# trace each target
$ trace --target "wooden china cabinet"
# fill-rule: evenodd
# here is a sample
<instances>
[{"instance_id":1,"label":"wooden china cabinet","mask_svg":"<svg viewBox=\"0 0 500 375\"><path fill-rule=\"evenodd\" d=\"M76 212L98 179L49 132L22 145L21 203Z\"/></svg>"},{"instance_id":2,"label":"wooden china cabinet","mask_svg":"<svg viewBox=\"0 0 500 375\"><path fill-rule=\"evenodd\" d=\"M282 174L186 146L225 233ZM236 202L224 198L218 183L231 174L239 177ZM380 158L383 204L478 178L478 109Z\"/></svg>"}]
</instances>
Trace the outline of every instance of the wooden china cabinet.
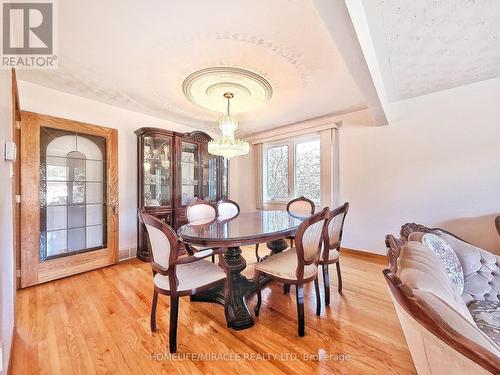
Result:
<instances>
[{"instance_id":1,"label":"wooden china cabinet","mask_svg":"<svg viewBox=\"0 0 500 375\"><path fill-rule=\"evenodd\" d=\"M208 134L198 131L184 134L156 128L140 128L135 132L138 138L138 208L164 221L175 229L186 223L186 207L195 198L216 201L227 195L228 175L228 163L226 159L208 154L208 141L212 140ZM146 233L142 224L138 223L137 258L148 262L150 258Z\"/></svg>"}]
</instances>

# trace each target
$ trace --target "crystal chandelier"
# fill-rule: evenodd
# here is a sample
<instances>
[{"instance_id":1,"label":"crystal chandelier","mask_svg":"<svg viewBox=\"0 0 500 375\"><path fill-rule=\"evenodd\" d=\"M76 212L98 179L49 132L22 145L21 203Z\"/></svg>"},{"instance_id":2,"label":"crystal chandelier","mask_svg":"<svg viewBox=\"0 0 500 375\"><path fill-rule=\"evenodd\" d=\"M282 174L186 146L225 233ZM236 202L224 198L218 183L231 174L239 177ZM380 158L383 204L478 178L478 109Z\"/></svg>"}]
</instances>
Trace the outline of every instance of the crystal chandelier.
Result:
<instances>
[{"instance_id":1,"label":"crystal chandelier","mask_svg":"<svg viewBox=\"0 0 500 375\"><path fill-rule=\"evenodd\" d=\"M219 128L222 133L222 138L213 140L208 143L208 152L213 155L222 156L227 159L231 159L232 157L246 155L249 153L249 144L247 141L239 139L235 139L235 133L238 129L238 121L230 113L230 99L234 98L234 94L229 92L224 94L224 96L227 100L227 114L223 115L219 120Z\"/></svg>"}]
</instances>

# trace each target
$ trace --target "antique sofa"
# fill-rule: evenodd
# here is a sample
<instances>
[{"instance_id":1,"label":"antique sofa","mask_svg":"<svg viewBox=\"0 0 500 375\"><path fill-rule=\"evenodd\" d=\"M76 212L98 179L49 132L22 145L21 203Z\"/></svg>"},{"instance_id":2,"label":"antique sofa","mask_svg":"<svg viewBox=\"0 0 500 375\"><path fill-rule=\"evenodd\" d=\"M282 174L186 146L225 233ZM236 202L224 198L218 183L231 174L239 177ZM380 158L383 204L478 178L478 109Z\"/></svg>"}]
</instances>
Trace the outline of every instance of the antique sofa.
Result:
<instances>
[{"instance_id":1,"label":"antique sofa","mask_svg":"<svg viewBox=\"0 0 500 375\"><path fill-rule=\"evenodd\" d=\"M440 228L429 228L413 223L403 225L401 229L401 239L390 235L386 236L387 254L389 267L383 271L389 288L389 293L392 299L418 374L500 374L500 257L477 247Z\"/></svg>"}]
</instances>

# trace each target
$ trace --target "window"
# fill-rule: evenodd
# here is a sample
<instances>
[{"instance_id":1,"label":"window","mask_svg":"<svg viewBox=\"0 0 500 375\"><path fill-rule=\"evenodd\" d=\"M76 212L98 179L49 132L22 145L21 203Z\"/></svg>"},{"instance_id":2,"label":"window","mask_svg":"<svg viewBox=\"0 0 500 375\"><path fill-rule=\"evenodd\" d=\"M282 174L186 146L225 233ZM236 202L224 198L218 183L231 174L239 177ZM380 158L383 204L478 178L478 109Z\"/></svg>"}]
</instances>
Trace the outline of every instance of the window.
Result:
<instances>
[{"instance_id":1,"label":"window","mask_svg":"<svg viewBox=\"0 0 500 375\"><path fill-rule=\"evenodd\" d=\"M275 143L265 144L263 148L263 197L265 202L286 202L296 197L304 196L316 202L320 202L320 143L319 136L312 136L314 137L291 139Z\"/></svg>"}]
</instances>

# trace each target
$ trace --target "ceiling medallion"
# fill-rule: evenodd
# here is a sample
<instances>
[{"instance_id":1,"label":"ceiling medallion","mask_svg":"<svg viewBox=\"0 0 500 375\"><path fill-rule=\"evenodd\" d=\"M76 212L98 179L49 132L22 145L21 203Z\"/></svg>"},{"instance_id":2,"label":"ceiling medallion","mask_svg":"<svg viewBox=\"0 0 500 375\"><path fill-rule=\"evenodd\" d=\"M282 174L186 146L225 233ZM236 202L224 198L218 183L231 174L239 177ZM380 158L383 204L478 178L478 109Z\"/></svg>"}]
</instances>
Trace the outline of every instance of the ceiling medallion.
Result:
<instances>
[{"instance_id":1,"label":"ceiling medallion","mask_svg":"<svg viewBox=\"0 0 500 375\"><path fill-rule=\"evenodd\" d=\"M213 140L208 143L208 152L213 155L222 156L227 159L231 159L232 157L246 155L249 153L249 144L247 141L239 139L235 139L235 133L238 129L238 121L235 117L231 116L230 109L230 100L234 98L234 94L230 92L223 93L223 97L227 102L227 113L219 118L219 128L222 133L222 138Z\"/></svg>"},{"instance_id":2,"label":"ceiling medallion","mask_svg":"<svg viewBox=\"0 0 500 375\"><path fill-rule=\"evenodd\" d=\"M261 107L270 100L273 94L273 89L269 81L259 74L243 68L227 66L218 66L205 68L194 72L187 77L183 82L182 87L184 94L190 101L199 106L206 109L217 112L224 112L227 104L224 95L226 93L231 93L239 99L232 105L232 113L240 113L255 110Z\"/></svg>"}]
</instances>

